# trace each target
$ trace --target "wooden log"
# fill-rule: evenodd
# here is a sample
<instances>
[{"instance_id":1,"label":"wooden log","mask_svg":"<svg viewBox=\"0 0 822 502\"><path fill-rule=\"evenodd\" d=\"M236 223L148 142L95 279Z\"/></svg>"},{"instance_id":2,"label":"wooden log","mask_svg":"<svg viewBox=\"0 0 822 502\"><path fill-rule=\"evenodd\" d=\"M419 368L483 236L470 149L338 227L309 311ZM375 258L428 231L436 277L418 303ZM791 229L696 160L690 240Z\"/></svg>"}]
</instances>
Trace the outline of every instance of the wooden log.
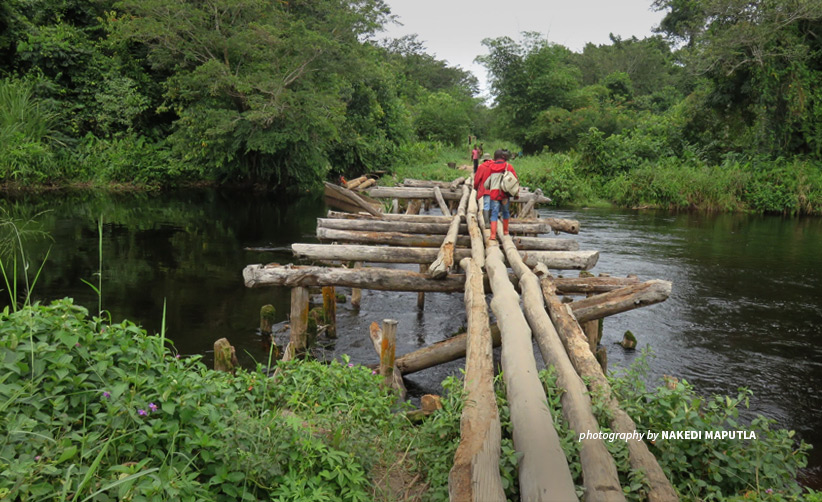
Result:
<instances>
[{"instance_id":1,"label":"wooden log","mask_svg":"<svg viewBox=\"0 0 822 502\"><path fill-rule=\"evenodd\" d=\"M480 268L484 268L485 262L485 252L483 242L483 238L477 218L478 210L478 205L476 196L477 192L475 189L472 189L469 200L466 219L467 221L469 236L471 240L471 258L473 262L477 264Z\"/></svg>"},{"instance_id":2,"label":"wooden log","mask_svg":"<svg viewBox=\"0 0 822 502\"><path fill-rule=\"evenodd\" d=\"M387 219L391 216L398 216L391 213L383 215L386 218L352 218L348 217L320 218L316 219L319 227L342 230L401 232L417 234L447 234L451 222L410 221ZM536 234L549 232L550 228L547 224L533 223L513 223L509 226L511 232ZM561 248L570 250L579 248L578 242L567 240L568 245ZM459 229L460 233L468 233L466 224L461 224ZM333 212L333 214L351 214ZM417 218L427 218L425 215Z\"/></svg>"},{"instance_id":3,"label":"wooden log","mask_svg":"<svg viewBox=\"0 0 822 502\"><path fill-rule=\"evenodd\" d=\"M450 183L448 188L451 190L456 190L467 181L465 177L458 177Z\"/></svg>"},{"instance_id":4,"label":"wooden log","mask_svg":"<svg viewBox=\"0 0 822 502\"><path fill-rule=\"evenodd\" d=\"M375 207L364 200L364 199L354 192L348 189L335 185L331 183L325 182L325 186L326 190L334 193L343 198L348 200L352 204L356 205L368 213L374 216L380 216L381 212Z\"/></svg>"},{"instance_id":5,"label":"wooden log","mask_svg":"<svg viewBox=\"0 0 822 502\"><path fill-rule=\"evenodd\" d=\"M589 277L587 278L558 278L554 279L557 289L558 294L564 295L575 294L604 293L618 289L627 286L639 283L639 279L635 277L620 278L614 277Z\"/></svg>"},{"instance_id":6,"label":"wooden log","mask_svg":"<svg viewBox=\"0 0 822 502\"><path fill-rule=\"evenodd\" d=\"M356 188L369 179L364 175L357 178L350 180L346 183L345 182L344 188L346 188L352 190Z\"/></svg>"},{"instance_id":7,"label":"wooden log","mask_svg":"<svg viewBox=\"0 0 822 502\"><path fill-rule=\"evenodd\" d=\"M593 320L582 322L578 320L588 342L591 351L596 354L597 350L599 330L602 319ZM587 296L591 297L594 295L589 293Z\"/></svg>"},{"instance_id":8,"label":"wooden log","mask_svg":"<svg viewBox=\"0 0 822 502\"><path fill-rule=\"evenodd\" d=\"M351 297L351 304L355 309L359 309L361 304L362 294L362 290L359 288L352 288ZM363 265L361 261L357 261L353 264L355 269L362 268Z\"/></svg>"},{"instance_id":9,"label":"wooden log","mask_svg":"<svg viewBox=\"0 0 822 502\"><path fill-rule=\"evenodd\" d=\"M261 307L260 314L260 330L262 334L266 335L270 335L272 332L272 326L273 326L276 314L276 311L273 305L268 304Z\"/></svg>"},{"instance_id":10,"label":"wooden log","mask_svg":"<svg viewBox=\"0 0 822 502\"><path fill-rule=\"evenodd\" d=\"M289 344L295 356L299 357L306 353L308 346L308 335L309 292L307 287L301 285L291 288L290 333Z\"/></svg>"},{"instance_id":11,"label":"wooden log","mask_svg":"<svg viewBox=\"0 0 822 502\"><path fill-rule=\"evenodd\" d=\"M520 218L527 218L534 217L531 212L535 212L537 198L533 198L527 202L524 206L521 206L519 214ZM542 196L543 194L540 188L535 191L536 195Z\"/></svg>"},{"instance_id":12,"label":"wooden log","mask_svg":"<svg viewBox=\"0 0 822 502\"><path fill-rule=\"evenodd\" d=\"M380 375L384 377L388 385L392 385L394 377L396 344L396 334L398 321L389 319L383 320L382 334L380 348Z\"/></svg>"},{"instance_id":13,"label":"wooden log","mask_svg":"<svg viewBox=\"0 0 822 502\"><path fill-rule=\"evenodd\" d=\"M438 204L443 215L450 218L452 216L450 211L444 199L441 191L439 187L434 187L433 190L434 197Z\"/></svg>"},{"instance_id":14,"label":"wooden log","mask_svg":"<svg viewBox=\"0 0 822 502\"><path fill-rule=\"evenodd\" d=\"M631 418L619 407L619 403L612 394L610 385L594 355L591 351L579 325L567 304L562 304L558 296L554 280L546 273L541 280L541 287L548 312L570 359L578 374L588 379L590 392L597 397L610 413L611 417L610 426L613 431L619 433L634 433L638 428ZM643 441L628 441L629 461L632 469L643 471L649 484L648 500L656 502L671 502L679 500L676 493L658 463ZM611 279L611 278L590 278L586 279Z\"/></svg>"},{"instance_id":15,"label":"wooden log","mask_svg":"<svg viewBox=\"0 0 822 502\"><path fill-rule=\"evenodd\" d=\"M214 370L232 373L235 373L235 368L239 366L235 349L226 338L221 338L214 342Z\"/></svg>"},{"instance_id":16,"label":"wooden log","mask_svg":"<svg viewBox=\"0 0 822 502\"><path fill-rule=\"evenodd\" d=\"M373 179L366 179L362 184L357 187L356 188L357 191L363 191L375 185L377 180Z\"/></svg>"},{"instance_id":17,"label":"wooden log","mask_svg":"<svg viewBox=\"0 0 822 502\"><path fill-rule=\"evenodd\" d=\"M425 292L417 292L417 306L418 310L424 310L425 300ZM428 275L428 266L425 264L419 264L419 270L420 274Z\"/></svg>"},{"instance_id":18,"label":"wooden log","mask_svg":"<svg viewBox=\"0 0 822 502\"><path fill-rule=\"evenodd\" d=\"M550 218L511 218L509 222L509 230L516 232L531 233L535 231L539 233L556 232L560 231L575 234L579 232L579 224L577 220ZM420 223L440 223L449 224L452 217L437 215L383 214L377 217L360 212L349 212L329 211L326 217L340 219L360 219L415 222ZM528 225L521 227L518 225Z\"/></svg>"},{"instance_id":19,"label":"wooden log","mask_svg":"<svg viewBox=\"0 0 822 502\"><path fill-rule=\"evenodd\" d=\"M440 187L428 188L398 187L379 187L370 189L367 193L374 198L389 198L412 199L434 199L436 196L434 191ZM511 202L520 203L525 203L532 199L536 199L536 204L542 204L550 202L550 199L543 196L539 197L534 193L530 192L522 192L519 197L513 198ZM457 192L441 191L441 194L444 200L460 200L461 194Z\"/></svg>"},{"instance_id":20,"label":"wooden log","mask_svg":"<svg viewBox=\"0 0 822 502\"><path fill-rule=\"evenodd\" d=\"M672 287L672 282L657 280L651 280L639 284L635 284L573 302L572 305L575 316L580 323L602 318L623 312L665 301L670 295Z\"/></svg>"},{"instance_id":21,"label":"wooden log","mask_svg":"<svg viewBox=\"0 0 822 502\"><path fill-rule=\"evenodd\" d=\"M538 263L542 263L550 269L569 270L588 270L594 267L598 260L599 255L598 251L536 251L524 250L518 253L529 267L533 267ZM520 243L517 247L522 244L521 238L514 238L511 240ZM538 239L538 241L531 245L539 245L545 239Z\"/></svg>"},{"instance_id":22,"label":"wooden log","mask_svg":"<svg viewBox=\"0 0 822 502\"><path fill-rule=\"evenodd\" d=\"M291 245L294 257L303 259L347 262L352 261L359 261L377 263L405 263L426 264L436 259L439 250L432 247L412 247L376 246L349 244L306 244L296 243ZM455 250L455 256L458 260L471 255L471 250L461 248Z\"/></svg>"},{"instance_id":23,"label":"wooden log","mask_svg":"<svg viewBox=\"0 0 822 502\"><path fill-rule=\"evenodd\" d=\"M566 353L550 318L546 312L539 279L526 265L520 257L510 237L499 235L500 241L511 266L519 278L520 288L522 292L523 310L540 349L546 365L554 366L557 372L557 383L564 391L561 396L562 412L571 429L578 432L590 431L595 434L599 432L598 422L593 413L591 403L586 386L575 370ZM583 438L580 443L580 462L582 469L586 501L612 501L617 502L625 500L619 481L618 472L612 457L601 439Z\"/></svg>"},{"instance_id":24,"label":"wooden log","mask_svg":"<svg viewBox=\"0 0 822 502\"><path fill-rule=\"evenodd\" d=\"M281 286L301 287L336 286L388 291L399 291L450 292L463 291L464 276L456 275L440 280L432 280L425 275L415 272L402 270L371 267L367 268L351 269L305 266L283 266L276 264L263 265L258 264L245 267L243 274L246 287ZM308 302L308 296L306 291L306 310Z\"/></svg>"},{"instance_id":25,"label":"wooden log","mask_svg":"<svg viewBox=\"0 0 822 502\"><path fill-rule=\"evenodd\" d=\"M409 179L407 178L402 181L402 186L406 187L425 188L431 188L438 187L441 189L454 189L466 181L464 177L460 177L451 182L436 181L430 180Z\"/></svg>"},{"instance_id":26,"label":"wooden log","mask_svg":"<svg viewBox=\"0 0 822 502\"><path fill-rule=\"evenodd\" d=\"M553 427L553 421L541 383L538 377L531 339L531 331L519 306L519 297L510 281L498 246L486 247L486 269L489 275L493 297L491 304L502 334L501 358L508 399L515 449L523 455L519 462L520 498L529 501L564 500L577 500L573 480L556 432Z\"/></svg>"},{"instance_id":27,"label":"wooden log","mask_svg":"<svg viewBox=\"0 0 822 502\"><path fill-rule=\"evenodd\" d=\"M406 210L406 215L415 215L419 214L422 205L421 201L412 199L413 200L409 200Z\"/></svg>"},{"instance_id":28,"label":"wooden log","mask_svg":"<svg viewBox=\"0 0 822 502\"><path fill-rule=\"evenodd\" d=\"M326 330L326 334L331 338L337 338L336 325L336 295L334 286L326 286L322 288L323 308L323 320L327 327Z\"/></svg>"},{"instance_id":29,"label":"wooden log","mask_svg":"<svg viewBox=\"0 0 822 502\"><path fill-rule=\"evenodd\" d=\"M435 279L441 279L447 276L448 272L454 264L454 251L461 221L465 216L468 199L470 192L468 187L463 184L463 195L458 208L457 212L453 217L450 227L442 243L437 257L429 267L429 276Z\"/></svg>"},{"instance_id":30,"label":"wooden log","mask_svg":"<svg viewBox=\"0 0 822 502\"><path fill-rule=\"evenodd\" d=\"M322 227L317 227L316 234L318 239L329 241L335 241L354 242L364 244L380 244L400 246L425 247L440 247L443 239L442 235L420 234L412 234L396 232L381 232L359 231L339 230ZM458 236L456 242L457 246L462 247L468 247L470 244L470 239L466 236Z\"/></svg>"},{"instance_id":31,"label":"wooden log","mask_svg":"<svg viewBox=\"0 0 822 502\"><path fill-rule=\"evenodd\" d=\"M466 276L465 297L468 331L464 386L466 397L460 421L461 437L449 475L449 497L451 501L489 502L506 500L499 472L501 429L494 388L493 352L486 301L483 286L482 271L478 263L467 258L460 262Z\"/></svg>"},{"instance_id":32,"label":"wooden log","mask_svg":"<svg viewBox=\"0 0 822 502\"><path fill-rule=\"evenodd\" d=\"M370 337L375 350L380 357L380 362L378 369L386 384L397 390L400 394L400 399L404 400L407 394L407 390L404 384L401 373L397 368L393 359L396 343L396 321L393 321L393 342L390 338L392 335L390 326L388 336L385 336L385 329L389 320L384 320L383 329L375 322L372 322L370 326ZM390 367L388 365L388 358L392 359Z\"/></svg>"},{"instance_id":33,"label":"wooden log","mask_svg":"<svg viewBox=\"0 0 822 502\"><path fill-rule=\"evenodd\" d=\"M414 373L431 367L449 362L465 357L467 344L467 333L460 333L450 338L424 347L397 358L396 363L403 375ZM490 327L491 338L493 347L499 347L501 343L499 327L495 324Z\"/></svg>"}]
</instances>

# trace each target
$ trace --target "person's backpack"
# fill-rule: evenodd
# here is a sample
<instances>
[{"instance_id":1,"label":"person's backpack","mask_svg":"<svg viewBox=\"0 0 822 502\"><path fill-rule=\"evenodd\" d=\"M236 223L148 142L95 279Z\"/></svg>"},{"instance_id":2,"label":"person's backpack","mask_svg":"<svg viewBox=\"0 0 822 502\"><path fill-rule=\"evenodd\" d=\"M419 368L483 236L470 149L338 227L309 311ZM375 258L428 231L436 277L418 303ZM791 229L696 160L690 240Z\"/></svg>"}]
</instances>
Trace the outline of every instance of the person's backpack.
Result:
<instances>
[{"instance_id":1,"label":"person's backpack","mask_svg":"<svg viewBox=\"0 0 822 502\"><path fill-rule=\"evenodd\" d=\"M517 197L520 190L520 184L516 176L510 169L506 168L501 181L501 187L502 191L506 193L508 197L513 198Z\"/></svg>"}]
</instances>

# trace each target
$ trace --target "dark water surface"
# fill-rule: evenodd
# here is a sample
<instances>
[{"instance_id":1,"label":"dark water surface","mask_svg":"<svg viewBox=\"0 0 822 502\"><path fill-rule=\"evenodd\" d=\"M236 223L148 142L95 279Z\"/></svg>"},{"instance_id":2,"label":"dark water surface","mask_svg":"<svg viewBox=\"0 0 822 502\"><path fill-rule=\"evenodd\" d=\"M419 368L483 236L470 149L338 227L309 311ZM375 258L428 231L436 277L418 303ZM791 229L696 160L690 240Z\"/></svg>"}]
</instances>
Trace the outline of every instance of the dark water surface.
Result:
<instances>
[{"instance_id":1,"label":"dark water surface","mask_svg":"<svg viewBox=\"0 0 822 502\"><path fill-rule=\"evenodd\" d=\"M543 214L580 220L582 232L577 238L583 249L598 249L602 255L593 272L672 280L673 296L665 303L607 319L603 336L611 369L629 364L638 355L614 345L628 328L636 334L641 346L650 345L656 357L651 362L651 376L672 375L692 382L701 393L735 394L740 386L753 389L752 410L777 420L781 426L797 430L802 438L822 448L822 431L817 426L822 414L822 219L608 210L555 210ZM46 211L35 218L54 240L28 239L26 246L36 267L50 246L52 250L32 297L42 301L68 296L95 312L98 296L81 279L96 283L98 247L97 219L103 214L103 307L117 321L128 318L155 332L160 329L164 299L167 303L167 335L182 354L202 354L210 365L212 342L228 336L245 366L268 357L258 330L260 305L272 303L277 310L277 321L284 321L289 310L289 292L286 288L245 289L241 274L246 263L291 262L289 251L245 251L246 247L285 248L294 242L314 242L315 218L325 213L322 199L287 200L281 195L256 195L240 192L196 191L153 194L58 193L0 197L0 205L13 213L31 215ZM378 361L368 337L368 324L387 318L399 319L398 354L439 341L462 329L465 315L461 295L428 294L424 312L416 311L416 293L364 292L361 310L354 312L347 303L338 305L339 340L326 346L327 355L349 354L354 362L370 363ZM440 380L459 371L461 361L408 376L410 392L438 391ZM822 469L822 450L812 451L810 476L817 487ZM0 308L8 302L6 291L1 291Z\"/></svg>"}]
</instances>

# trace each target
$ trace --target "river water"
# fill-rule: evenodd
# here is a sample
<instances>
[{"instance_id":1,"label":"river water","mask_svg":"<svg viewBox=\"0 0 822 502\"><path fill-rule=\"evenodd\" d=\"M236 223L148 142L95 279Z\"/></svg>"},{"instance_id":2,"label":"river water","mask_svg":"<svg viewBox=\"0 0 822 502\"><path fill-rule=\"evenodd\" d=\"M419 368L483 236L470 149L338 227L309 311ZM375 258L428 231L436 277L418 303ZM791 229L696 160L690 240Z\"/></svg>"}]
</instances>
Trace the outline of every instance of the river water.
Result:
<instances>
[{"instance_id":1,"label":"river water","mask_svg":"<svg viewBox=\"0 0 822 502\"><path fill-rule=\"evenodd\" d=\"M672 297L664 303L607 319L603 338L612 370L628 365L638 354L615 345L629 328L643 346L652 348L651 376L673 375L691 382L702 393L735 394L738 387L752 388L751 413L762 413L822 448L822 431L816 427L822 413L822 219L604 209L544 210L543 215L579 219L582 231L578 238L582 248L600 250L600 260L592 272L623 276L636 273L643 280L658 278L674 282ZM294 242L314 242L315 219L327 210L321 199L284 200L281 195L206 190L170 193L117 194L93 192L0 196L0 205L16 217L37 221L26 228L39 228L49 236L30 235L24 243L34 270L51 250L31 297L41 301L68 296L96 313L98 296L83 280L97 283L99 237L96 224L103 215L102 305L115 321L130 319L155 332L160 329L165 301L167 334L182 354L201 354L210 365L212 342L226 336L235 346L242 364L266 363L267 351L258 330L260 306L270 302L277 309L277 321L284 321L290 308L287 288L246 289L241 272L247 263L292 262L288 246ZM428 294L424 311L416 310L416 293L364 292L362 307L354 312L348 303L338 305L339 340L323 343L327 357L349 354L353 362L372 363L378 361L367 335L370 322L390 318L399 319L398 354L438 341L464 329L464 310L461 295ZM410 393L437 392L442 378L459 373L460 361L408 376ZM822 451L813 451L804 481L819 488L822 472ZM0 307L8 303L7 293L0 290Z\"/></svg>"}]
</instances>

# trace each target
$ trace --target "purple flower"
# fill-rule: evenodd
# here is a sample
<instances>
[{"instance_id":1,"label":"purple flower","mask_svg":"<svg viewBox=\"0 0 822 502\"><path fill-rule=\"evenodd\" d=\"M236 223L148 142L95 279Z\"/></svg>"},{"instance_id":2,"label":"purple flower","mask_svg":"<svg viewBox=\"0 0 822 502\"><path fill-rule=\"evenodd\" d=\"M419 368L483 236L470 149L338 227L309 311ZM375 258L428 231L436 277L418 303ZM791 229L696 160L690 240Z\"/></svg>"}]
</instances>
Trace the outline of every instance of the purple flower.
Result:
<instances>
[{"instance_id":1,"label":"purple flower","mask_svg":"<svg viewBox=\"0 0 822 502\"><path fill-rule=\"evenodd\" d=\"M378 374L377 373L377 372L376 370L372 370L371 374L374 375Z\"/></svg>"},{"instance_id":2,"label":"purple flower","mask_svg":"<svg viewBox=\"0 0 822 502\"><path fill-rule=\"evenodd\" d=\"M148 404L149 407L152 412L156 412L158 408L153 402Z\"/></svg>"},{"instance_id":3,"label":"purple flower","mask_svg":"<svg viewBox=\"0 0 822 502\"><path fill-rule=\"evenodd\" d=\"M35 456L34 459L34 460L39 462L41 458L41 456L37 455L39 456Z\"/></svg>"},{"instance_id":4,"label":"purple flower","mask_svg":"<svg viewBox=\"0 0 822 502\"><path fill-rule=\"evenodd\" d=\"M354 367L354 364L353 363L349 363L348 366L349 367Z\"/></svg>"},{"instance_id":5,"label":"purple flower","mask_svg":"<svg viewBox=\"0 0 822 502\"><path fill-rule=\"evenodd\" d=\"M175 357L176 359L180 359L181 357L181 355L180 354L176 354Z\"/></svg>"},{"instance_id":6,"label":"purple flower","mask_svg":"<svg viewBox=\"0 0 822 502\"><path fill-rule=\"evenodd\" d=\"M102 394L104 398L110 398L111 396L111 395L108 391L104 391Z\"/></svg>"},{"instance_id":7,"label":"purple flower","mask_svg":"<svg viewBox=\"0 0 822 502\"><path fill-rule=\"evenodd\" d=\"M770 489L766 489L766 493L768 494L772 494L773 493L773 489L769 488Z\"/></svg>"},{"instance_id":8,"label":"purple flower","mask_svg":"<svg viewBox=\"0 0 822 502\"><path fill-rule=\"evenodd\" d=\"M75 345L75 347L81 347L81 345L78 341Z\"/></svg>"},{"instance_id":9,"label":"purple flower","mask_svg":"<svg viewBox=\"0 0 822 502\"><path fill-rule=\"evenodd\" d=\"M142 416L146 416L147 414L147 412L146 411L142 409L138 409L138 415Z\"/></svg>"}]
</instances>

